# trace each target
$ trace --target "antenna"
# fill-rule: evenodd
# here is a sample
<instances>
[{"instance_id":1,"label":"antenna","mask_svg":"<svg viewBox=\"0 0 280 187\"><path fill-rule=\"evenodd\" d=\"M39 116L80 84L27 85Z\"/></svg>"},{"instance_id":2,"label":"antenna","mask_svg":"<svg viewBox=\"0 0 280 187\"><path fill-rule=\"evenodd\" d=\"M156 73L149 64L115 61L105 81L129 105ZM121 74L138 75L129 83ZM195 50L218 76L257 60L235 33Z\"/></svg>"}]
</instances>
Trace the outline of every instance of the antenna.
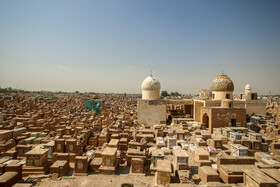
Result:
<instances>
[{"instance_id":1,"label":"antenna","mask_svg":"<svg viewBox=\"0 0 280 187\"><path fill-rule=\"evenodd\" d=\"M152 76L152 70L150 70L150 76Z\"/></svg>"}]
</instances>

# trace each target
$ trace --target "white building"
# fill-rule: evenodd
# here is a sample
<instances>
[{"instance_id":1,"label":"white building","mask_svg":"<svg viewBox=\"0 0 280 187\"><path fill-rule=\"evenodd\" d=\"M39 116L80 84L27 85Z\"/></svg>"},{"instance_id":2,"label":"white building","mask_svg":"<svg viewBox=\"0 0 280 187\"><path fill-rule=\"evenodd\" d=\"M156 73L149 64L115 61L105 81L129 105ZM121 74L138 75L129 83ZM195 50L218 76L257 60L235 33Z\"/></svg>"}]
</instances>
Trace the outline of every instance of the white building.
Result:
<instances>
[{"instance_id":1,"label":"white building","mask_svg":"<svg viewBox=\"0 0 280 187\"><path fill-rule=\"evenodd\" d=\"M161 88L160 83L158 80L157 81L153 75L150 75L143 81L141 86L142 92L142 99L138 99L138 103L137 107L138 113L138 122L147 125L151 125L163 123L166 123L166 105L165 101L160 99L160 90Z\"/></svg>"}]
</instances>

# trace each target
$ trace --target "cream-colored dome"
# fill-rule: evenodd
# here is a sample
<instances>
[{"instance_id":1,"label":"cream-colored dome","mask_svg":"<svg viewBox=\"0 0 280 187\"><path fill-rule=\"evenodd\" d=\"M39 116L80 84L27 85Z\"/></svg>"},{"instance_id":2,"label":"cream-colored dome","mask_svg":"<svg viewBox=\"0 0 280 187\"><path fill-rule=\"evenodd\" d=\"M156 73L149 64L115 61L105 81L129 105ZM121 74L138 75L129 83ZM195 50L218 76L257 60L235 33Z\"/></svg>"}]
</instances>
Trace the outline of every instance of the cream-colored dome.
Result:
<instances>
[{"instance_id":1,"label":"cream-colored dome","mask_svg":"<svg viewBox=\"0 0 280 187\"><path fill-rule=\"evenodd\" d=\"M155 79L156 78L151 75L150 75L143 81L141 86L142 90L142 99L147 100L156 100L160 99L160 89L161 87L159 81Z\"/></svg>"},{"instance_id":2,"label":"cream-colored dome","mask_svg":"<svg viewBox=\"0 0 280 187\"><path fill-rule=\"evenodd\" d=\"M245 90L251 90L251 87L248 83L245 87Z\"/></svg>"},{"instance_id":3,"label":"cream-colored dome","mask_svg":"<svg viewBox=\"0 0 280 187\"><path fill-rule=\"evenodd\" d=\"M161 83L157 80L151 75L149 76L145 79L144 80L142 83L141 88L142 90L151 91L159 91L161 87L160 84Z\"/></svg>"}]
</instances>

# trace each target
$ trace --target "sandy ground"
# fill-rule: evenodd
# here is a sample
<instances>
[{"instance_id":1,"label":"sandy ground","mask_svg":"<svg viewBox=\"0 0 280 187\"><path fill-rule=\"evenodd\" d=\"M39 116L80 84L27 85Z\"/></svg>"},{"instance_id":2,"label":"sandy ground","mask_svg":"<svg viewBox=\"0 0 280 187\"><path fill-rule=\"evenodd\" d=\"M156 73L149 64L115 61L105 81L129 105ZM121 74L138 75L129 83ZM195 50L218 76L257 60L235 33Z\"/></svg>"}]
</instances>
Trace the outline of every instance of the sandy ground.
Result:
<instances>
[{"instance_id":1,"label":"sandy ground","mask_svg":"<svg viewBox=\"0 0 280 187\"><path fill-rule=\"evenodd\" d=\"M49 178L44 178L34 186L47 187L116 187L121 187L121 185L125 183L132 184L136 187L147 187L147 186L151 187L155 186L155 176L147 176L141 175L129 174L129 166L119 166L116 172L116 175L108 175L94 174L91 170L88 176L77 176L73 175L74 171L74 165L72 162L70 165L71 169L67 172L66 176L61 178L60 180L56 180ZM189 165L191 166L192 174L198 174L198 169L197 164L194 160L194 156L189 152L190 157L189 158ZM193 186L190 184L179 184L173 183L167 186L175 186L173 187L182 186ZM171 161L173 160L173 156L169 155L165 158Z\"/></svg>"},{"instance_id":2,"label":"sandy ground","mask_svg":"<svg viewBox=\"0 0 280 187\"><path fill-rule=\"evenodd\" d=\"M73 176L72 178L66 179L68 178L63 178L60 180L53 180L48 178L44 179L35 185L35 186L54 187L110 187L114 186L121 187L121 184L126 183L134 184L134 187L154 186L154 176L146 176L136 175L138 176L126 174L122 175L102 175L98 174L98 175L94 174L96 175L80 176Z\"/></svg>"},{"instance_id":3,"label":"sandy ground","mask_svg":"<svg viewBox=\"0 0 280 187\"><path fill-rule=\"evenodd\" d=\"M59 180L55 180L50 178L44 178L34 186L47 187L116 187L121 187L121 185L125 183L132 184L136 187L145 187L149 186L151 187L155 186L155 176L133 175L129 174L129 167L125 166L127 167L119 167L117 171L116 175L107 175L95 174L91 173L87 176L77 176L73 175L74 170L72 167L65 177L63 177ZM195 166L192 157L190 157L189 161L193 166L190 168L192 169L194 174L197 174L197 166ZM170 184L170 186L184 186L181 184Z\"/></svg>"}]
</instances>

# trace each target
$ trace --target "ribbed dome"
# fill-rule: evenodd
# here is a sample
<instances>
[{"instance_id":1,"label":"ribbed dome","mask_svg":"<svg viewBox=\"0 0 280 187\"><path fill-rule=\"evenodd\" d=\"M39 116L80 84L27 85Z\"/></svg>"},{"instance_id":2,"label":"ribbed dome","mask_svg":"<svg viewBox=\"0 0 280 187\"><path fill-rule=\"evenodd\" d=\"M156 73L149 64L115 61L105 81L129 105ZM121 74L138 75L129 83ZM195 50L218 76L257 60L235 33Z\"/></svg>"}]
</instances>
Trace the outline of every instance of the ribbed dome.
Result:
<instances>
[{"instance_id":1,"label":"ribbed dome","mask_svg":"<svg viewBox=\"0 0 280 187\"><path fill-rule=\"evenodd\" d=\"M245 90L251 90L251 87L248 83L245 87Z\"/></svg>"},{"instance_id":2,"label":"ribbed dome","mask_svg":"<svg viewBox=\"0 0 280 187\"><path fill-rule=\"evenodd\" d=\"M157 80L151 75L149 76L145 79L144 80L142 83L141 88L143 90L155 91L155 90L159 91L161 87L160 84L161 83Z\"/></svg>"},{"instance_id":3,"label":"ribbed dome","mask_svg":"<svg viewBox=\"0 0 280 187\"><path fill-rule=\"evenodd\" d=\"M231 79L226 75L222 73L222 74L219 75L214 79L210 88L213 91L234 91L234 85Z\"/></svg>"}]
</instances>

